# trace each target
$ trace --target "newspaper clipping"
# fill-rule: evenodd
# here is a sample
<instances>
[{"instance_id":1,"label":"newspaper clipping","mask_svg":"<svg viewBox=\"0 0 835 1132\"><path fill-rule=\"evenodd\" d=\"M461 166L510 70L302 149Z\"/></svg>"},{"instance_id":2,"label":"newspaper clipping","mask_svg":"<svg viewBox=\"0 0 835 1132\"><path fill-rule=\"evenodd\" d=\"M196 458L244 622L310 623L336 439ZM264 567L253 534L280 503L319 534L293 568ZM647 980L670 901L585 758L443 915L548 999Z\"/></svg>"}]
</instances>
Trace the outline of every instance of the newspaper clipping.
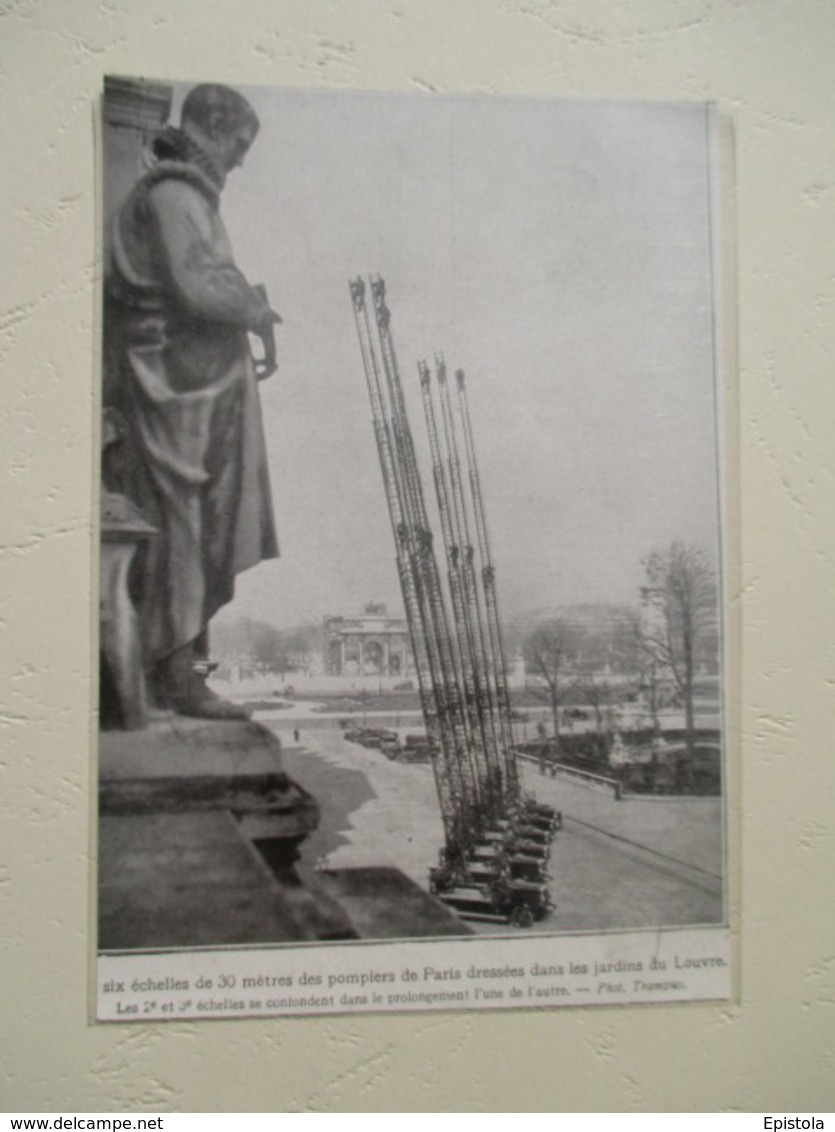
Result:
<instances>
[{"instance_id":1,"label":"newspaper clipping","mask_svg":"<svg viewBox=\"0 0 835 1132\"><path fill-rule=\"evenodd\" d=\"M717 127L710 106L283 90L108 77L102 98L103 248L96 1018L106 1022L379 1011L535 1008L722 999L732 993L727 888L716 169Z\"/></svg>"}]
</instances>

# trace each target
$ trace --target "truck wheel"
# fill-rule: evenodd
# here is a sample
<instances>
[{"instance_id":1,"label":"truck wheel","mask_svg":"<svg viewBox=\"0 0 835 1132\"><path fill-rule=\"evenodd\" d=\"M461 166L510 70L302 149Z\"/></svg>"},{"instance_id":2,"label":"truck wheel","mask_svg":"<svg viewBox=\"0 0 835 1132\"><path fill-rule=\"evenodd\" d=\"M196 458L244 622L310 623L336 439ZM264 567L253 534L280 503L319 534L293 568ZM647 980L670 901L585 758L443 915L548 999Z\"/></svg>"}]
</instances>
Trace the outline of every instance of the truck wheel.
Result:
<instances>
[{"instance_id":1,"label":"truck wheel","mask_svg":"<svg viewBox=\"0 0 835 1132\"><path fill-rule=\"evenodd\" d=\"M510 923L514 928L525 929L530 928L534 922L533 914L528 906L523 904L518 904L512 910L510 914Z\"/></svg>"}]
</instances>

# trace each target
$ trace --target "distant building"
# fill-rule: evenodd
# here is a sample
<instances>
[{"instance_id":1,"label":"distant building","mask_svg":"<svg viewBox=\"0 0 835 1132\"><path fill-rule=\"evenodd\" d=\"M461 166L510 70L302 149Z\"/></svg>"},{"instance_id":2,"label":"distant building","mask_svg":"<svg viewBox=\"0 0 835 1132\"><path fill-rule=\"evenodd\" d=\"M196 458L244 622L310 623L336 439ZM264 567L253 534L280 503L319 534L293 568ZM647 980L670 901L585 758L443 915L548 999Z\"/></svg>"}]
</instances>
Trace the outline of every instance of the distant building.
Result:
<instances>
[{"instance_id":1,"label":"distant building","mask_svg":"<svg viewBox=\"0 0 835 1132\"><path fill-rule=\"evenodd\" d=\"M325 672L329 675L359 676L363 675L408 676L415 672L406 618L388 616L385 604L369 603L361 615L352 617L340 616L328 616L324 618L324 658Z\"/></svg>"}]
</instances>

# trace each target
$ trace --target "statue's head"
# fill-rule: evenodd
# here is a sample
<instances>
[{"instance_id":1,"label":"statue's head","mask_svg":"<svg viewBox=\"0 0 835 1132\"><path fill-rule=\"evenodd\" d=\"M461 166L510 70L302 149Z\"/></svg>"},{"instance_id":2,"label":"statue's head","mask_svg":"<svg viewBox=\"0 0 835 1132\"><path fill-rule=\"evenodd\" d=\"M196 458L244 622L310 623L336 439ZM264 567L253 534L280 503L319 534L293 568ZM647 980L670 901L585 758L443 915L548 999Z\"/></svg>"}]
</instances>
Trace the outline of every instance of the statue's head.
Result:
<instances>
[{"instance_id":1,"label":"statue's head","mask_svg":"<svg viewBox=\"0 0 835 1132\"><path fill-rule=\"evenodd\" d=\"M260 123L256 114L249 102L235 90L219 84L204 84L191 89L183 103L181 113L181 128L199 144L224 176L241 164L258 132Z\"/></svg>"}]
</instances>

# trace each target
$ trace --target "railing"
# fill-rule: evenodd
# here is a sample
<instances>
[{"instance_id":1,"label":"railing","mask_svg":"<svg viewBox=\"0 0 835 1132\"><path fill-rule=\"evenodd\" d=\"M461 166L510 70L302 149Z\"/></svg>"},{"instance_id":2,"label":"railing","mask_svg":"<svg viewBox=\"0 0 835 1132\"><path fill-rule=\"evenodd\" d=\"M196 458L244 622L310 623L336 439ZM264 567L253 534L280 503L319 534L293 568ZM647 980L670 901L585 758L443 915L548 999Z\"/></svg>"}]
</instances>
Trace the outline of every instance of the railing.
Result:
<instances>
[{"instance_id":1,"label":"railing","mask_svg":"<svg viewBox=\"0 0 835 1132\"><path fill-rule=\"evenodd\" d=\"M567 764L549 760L542 760L538 755L518 751L517 757L532 763L540 765L544 772L549 771L554 777L558 773L612 789L616 799L620 799L622 791L622 784L616 779L609 776L601 775Z\"/></svg>"}]
</instances>

